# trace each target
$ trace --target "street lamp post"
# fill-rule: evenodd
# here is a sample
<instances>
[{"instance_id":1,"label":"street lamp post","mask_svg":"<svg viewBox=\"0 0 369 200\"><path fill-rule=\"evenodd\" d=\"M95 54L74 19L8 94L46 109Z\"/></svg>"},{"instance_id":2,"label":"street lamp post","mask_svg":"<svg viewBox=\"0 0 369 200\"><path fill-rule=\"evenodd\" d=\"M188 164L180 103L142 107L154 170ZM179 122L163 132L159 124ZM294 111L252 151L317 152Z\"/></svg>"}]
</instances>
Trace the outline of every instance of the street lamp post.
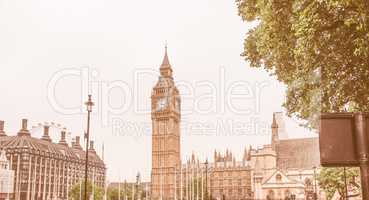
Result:
<instances>
[{"instance_id":1,"label":"street lamp post","mask_svg":"<svg viewBox=\"0 0 369 200\"><path fill-rule=\"evenodd\" d=\"M88 95L88 100L85 104L87 108L88 115L87 122L87 131L85 135L86 141L86 150L85 148L86 154L85 170L85 174L84 197L85 200L89 200L87 198L87 190L88 172L88 155L89 141L90 123L90 115L92 111L92 106L95 104L92 102L91 95Z\"/></svg>"},{"instance_id":2,"label":"street lamp post","mask_svg":"<svg viewBox=\"0 0 369 200\"><path fill-rule=\"evenodd\" d=\"M208 183L207 185L208 179L208 175L207 177L208 173L208 159L206 159L205 164L205 200L208 200Z\"/></svg>"}]
</instances>

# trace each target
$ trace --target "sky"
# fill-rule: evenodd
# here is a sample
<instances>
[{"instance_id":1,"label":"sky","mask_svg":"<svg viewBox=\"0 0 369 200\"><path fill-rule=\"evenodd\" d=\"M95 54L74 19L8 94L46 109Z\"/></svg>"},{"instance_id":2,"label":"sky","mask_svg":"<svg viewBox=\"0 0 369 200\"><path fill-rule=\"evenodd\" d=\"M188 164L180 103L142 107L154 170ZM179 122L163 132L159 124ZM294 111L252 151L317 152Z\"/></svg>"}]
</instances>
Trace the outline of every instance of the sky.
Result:
<instances>
[{"instance_id":1,"label":"sky","mask_svg":"<svg viewBox=\"0 0 369 200\"><path fill-rule=\"evenodd\" d=\"M182 161L186 160L193 152L202 160L208 157L211 161L215 149L222 152L230 149L239 161L245 148L249 145L257 147L270 142L270 127L273 112L284 111L283 107L285 87L267 72L262 69L251 68L241 55L243 48L243 42L247 32L256 23L246 24L238 16L235 2L227 0L161 0L153 1L145 0L137 1L115 0L22 0L0 0L0 89L1 93L0 110L0 119L5 121L5 130L8 135L15 135L20 128L22 118L28 118L33 137L40 137L42 133L40 125L53 122L67 128L69 143L75 135L81 135L86 128L86 115L84 103L87 99L87 94L91 93L94 103L91 127L91 137L95 142L95 148L101 156L104 144L104 157L107 167L108 181L133 180L139 171L144 181L150 180L151 156L151 131L150 100L152 88L158 80L158 70L164 55L164 48L167 43L169 57L174 73L174 79L182 97L181 148ZM299 126L297 120L285 117L286 128L290 138L314 136L314 133ZM56 143L60 138L60 127L51 128L51 136Z\"/></svg>"}]
</instances>

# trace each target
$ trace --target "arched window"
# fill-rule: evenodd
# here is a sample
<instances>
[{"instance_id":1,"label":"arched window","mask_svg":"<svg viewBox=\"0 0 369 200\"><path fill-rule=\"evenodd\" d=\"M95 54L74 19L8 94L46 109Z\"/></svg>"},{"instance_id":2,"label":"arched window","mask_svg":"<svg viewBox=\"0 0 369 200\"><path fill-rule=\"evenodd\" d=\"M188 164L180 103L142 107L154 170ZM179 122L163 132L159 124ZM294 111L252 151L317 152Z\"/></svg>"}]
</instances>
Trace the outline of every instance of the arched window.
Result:
<instances>
[{"instance_id":1,"label":"arched window","mask_svg":"<svg viewBox=\"0 0 369 200\"><path fill-rule=\"evenodd\" d=\"M311 186L312 184L312 183L311 179L307 178L305 178L305 185L307 186Z\"/></svg>"},{"instance_id":2,"label":"arched window","mask_svg":"<svg viewBox=\"0 0 369 200\"><path fill-rule=\"evenodd\" d=\"M276 176L276 180L277 182L281 182L282 181L282 177L281 174L277 174Z\"/></svg>"},{"instance_id":3,"label":"arched window","mask_svg":"<svg viewBox=\"0 0 369 200\"><path fill-rule=\"evenodd\" d=\"M284 192L285 199L286 198L290 198L291 197L291 193L290 190L286 189Z\"/></svg>"},{"instance_id":4,"label":"arched window","mask_svg":"<svg viewBox=\"0 0 369 200\"><path fill-rule=\"evenodd\" d=\"M273 190L269 190L267 195L266 198L267 200L271 200L275 199L275 194Z\"/></svg>"}]
</instances>

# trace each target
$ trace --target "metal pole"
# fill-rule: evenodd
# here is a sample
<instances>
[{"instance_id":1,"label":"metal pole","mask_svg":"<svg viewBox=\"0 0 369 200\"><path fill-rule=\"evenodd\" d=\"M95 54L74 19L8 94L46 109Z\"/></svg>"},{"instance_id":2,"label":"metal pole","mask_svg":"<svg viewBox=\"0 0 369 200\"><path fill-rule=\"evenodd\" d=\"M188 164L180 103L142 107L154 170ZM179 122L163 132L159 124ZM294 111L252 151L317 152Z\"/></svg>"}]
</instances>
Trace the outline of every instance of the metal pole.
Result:
<instances>
[{"instance_id":1,"label":"metal pole","mask_svg":"<svg viewBox=\"0 0 369 200\"><path fill-rule=\"evenodd\" d=\"M354 117L355 127L356 141L358 157L361 175L362 193L362 198L366 200L368 200L369 198L369 178L368 151L368 136L366 132L366 126L365 115L362 113L355 113Z\"/></svg>"},{"instance_id":2,"label":"metal pole","mask_svg":"<svg viewBox=\"0 0 369 200\"><path fill-rule=\"evenodd\" d=\"M121 194L120 187L120 180L119 178L118 185L118 200L120 200L120 192ZM125 191L124 190L124 192L125 192Z\"/></svg>"},{"instance_id":3,"label":"metal pole","mask_svg":"<svg viewBox=\"0 0 369 200\"><path fill-rule=\"evenodd\" d=\"M207 177L208 173L208 160L206 160L205 164L206 168L204 169L206 169L205 176L205 200L208 200L208 183L207 185L208 181L208 175Z\"/></svg>"},{"instance_id":4,"label":"metal pole","mask_svg":"<svg viewBox=\"0 0 369 200\"><path fill-rule=\"evenodd\" d=\"M124 193L125 197L124 195L125 200L128 200L128 196L127 193L128 195L127 187L127 183L125 179L124 188ZM120 200L120 199L119 198L119 200Z\"/></svg>"},{"instance_id":5,"label":"metal pole","mask_svg":"<svg viewBox=\"0 0 369 200\"><path fill-rule=\"evenodd\" d=\"M86 154L85 171L85 185L84 190L85 188L84 195L84 199L87 200L87 189L88 171L88 164L89 156L88 158L89 150L89 142L90 124L90 115L92 110L92 106L94 105L91 99L91 95L88 95L88 102L85 103L85 104L87 107L88 114L87 125L87 132L85 136L86 138L86 150L85 148Z\"/></svg>"},{"instance_id":6,"label":"metal pole","mask_svg":"<svg viewBox=\"0 0 369 200\"><path fill-rule=\"evenodd\" d=\"M87 200L88 200L87 197L87 189L88 173L88 162L89 158L88 160L89 150L88 152L89 144L89 134L90 118L90 111L88 111L87 127L86 140L86 154L85 171L85 177L84 190L85 188L84 193L84 199Z\"/></svg>"},{"instance_id":7,"label":"metal pole","mask_svg":"<svg viewBox=\"0 0 369 200\"><path fill-rule=\"evenodd\" d=\"M317 189L316 174L316 168L314 165L313 170L314 168L314 200L318 199L317 198Z\"/></svg>"},{"instance_id":8,"label":"metal pole","mask_svg":"<svg viewBox=\"0 0 369 200\"><path fill-rule=\"evenodd\" d=\"M199 167L197 164L196 173L196 200L199 200L199 184L198 171Z\"/></svg>"},{"instance_id":9,"label":"metal pole","mask_svg":"<svg viewBox=\"0 0 369 200\"><path fill-rule=\"evenodd\" d=\"M79 194L80 192L79 196L79 200L82 200L82 182L83 181L79 180L79 187L80 185L79 189L80 191Z\"/></svg>"},{"instance_id":10,"label":"metal pole","mask_svg":"<svg viewBox=\"0 0 369 200\"><path fill-rule=\"evenodd\" d=\"M346 172L346 167L343 168L344 172L344 178L345 192L345 198L344 199L346 200L348 197L347 185Z\"/></svg>"}]
</instances>

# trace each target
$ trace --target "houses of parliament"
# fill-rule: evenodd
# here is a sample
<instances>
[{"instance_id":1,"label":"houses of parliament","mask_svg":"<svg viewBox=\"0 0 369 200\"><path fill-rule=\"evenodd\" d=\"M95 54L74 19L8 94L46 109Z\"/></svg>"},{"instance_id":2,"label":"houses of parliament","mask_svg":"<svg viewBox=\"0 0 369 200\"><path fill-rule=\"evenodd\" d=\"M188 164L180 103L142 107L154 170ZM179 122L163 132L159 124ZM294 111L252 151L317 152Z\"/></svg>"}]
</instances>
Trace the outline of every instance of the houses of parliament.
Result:
<instances>
[{"instance_id":1,"label":"houses of parliament","mask_svg":"<svg viewBox=\"0 0 369 200\"><path fill-rule=\"evenodd\" d=\"M193 154L190 160L182 162L181 157L180 131L181 115L181 97L173 77L173 70L168 57L167 48L165 48L164 58L160 67L160 76L152 91L151 101L152 137L152 160L151 183L151 200L175 200L179 199L194 200L203 199L204 195L212 199L230 199L235 200L258 199L285 199L291 197L298 199L305 199L314 193L319 196L323 196L322 192L317 185L315 174L320 165L318 138L289 139L284 137L285 133L282 113L273 113L273 121L271 125L272 136L270 142L261 148L245 148L244 155L238 161L229 150L222 154L215 151L212 162L200 161Z\"/></svg>"}]
</instances>

